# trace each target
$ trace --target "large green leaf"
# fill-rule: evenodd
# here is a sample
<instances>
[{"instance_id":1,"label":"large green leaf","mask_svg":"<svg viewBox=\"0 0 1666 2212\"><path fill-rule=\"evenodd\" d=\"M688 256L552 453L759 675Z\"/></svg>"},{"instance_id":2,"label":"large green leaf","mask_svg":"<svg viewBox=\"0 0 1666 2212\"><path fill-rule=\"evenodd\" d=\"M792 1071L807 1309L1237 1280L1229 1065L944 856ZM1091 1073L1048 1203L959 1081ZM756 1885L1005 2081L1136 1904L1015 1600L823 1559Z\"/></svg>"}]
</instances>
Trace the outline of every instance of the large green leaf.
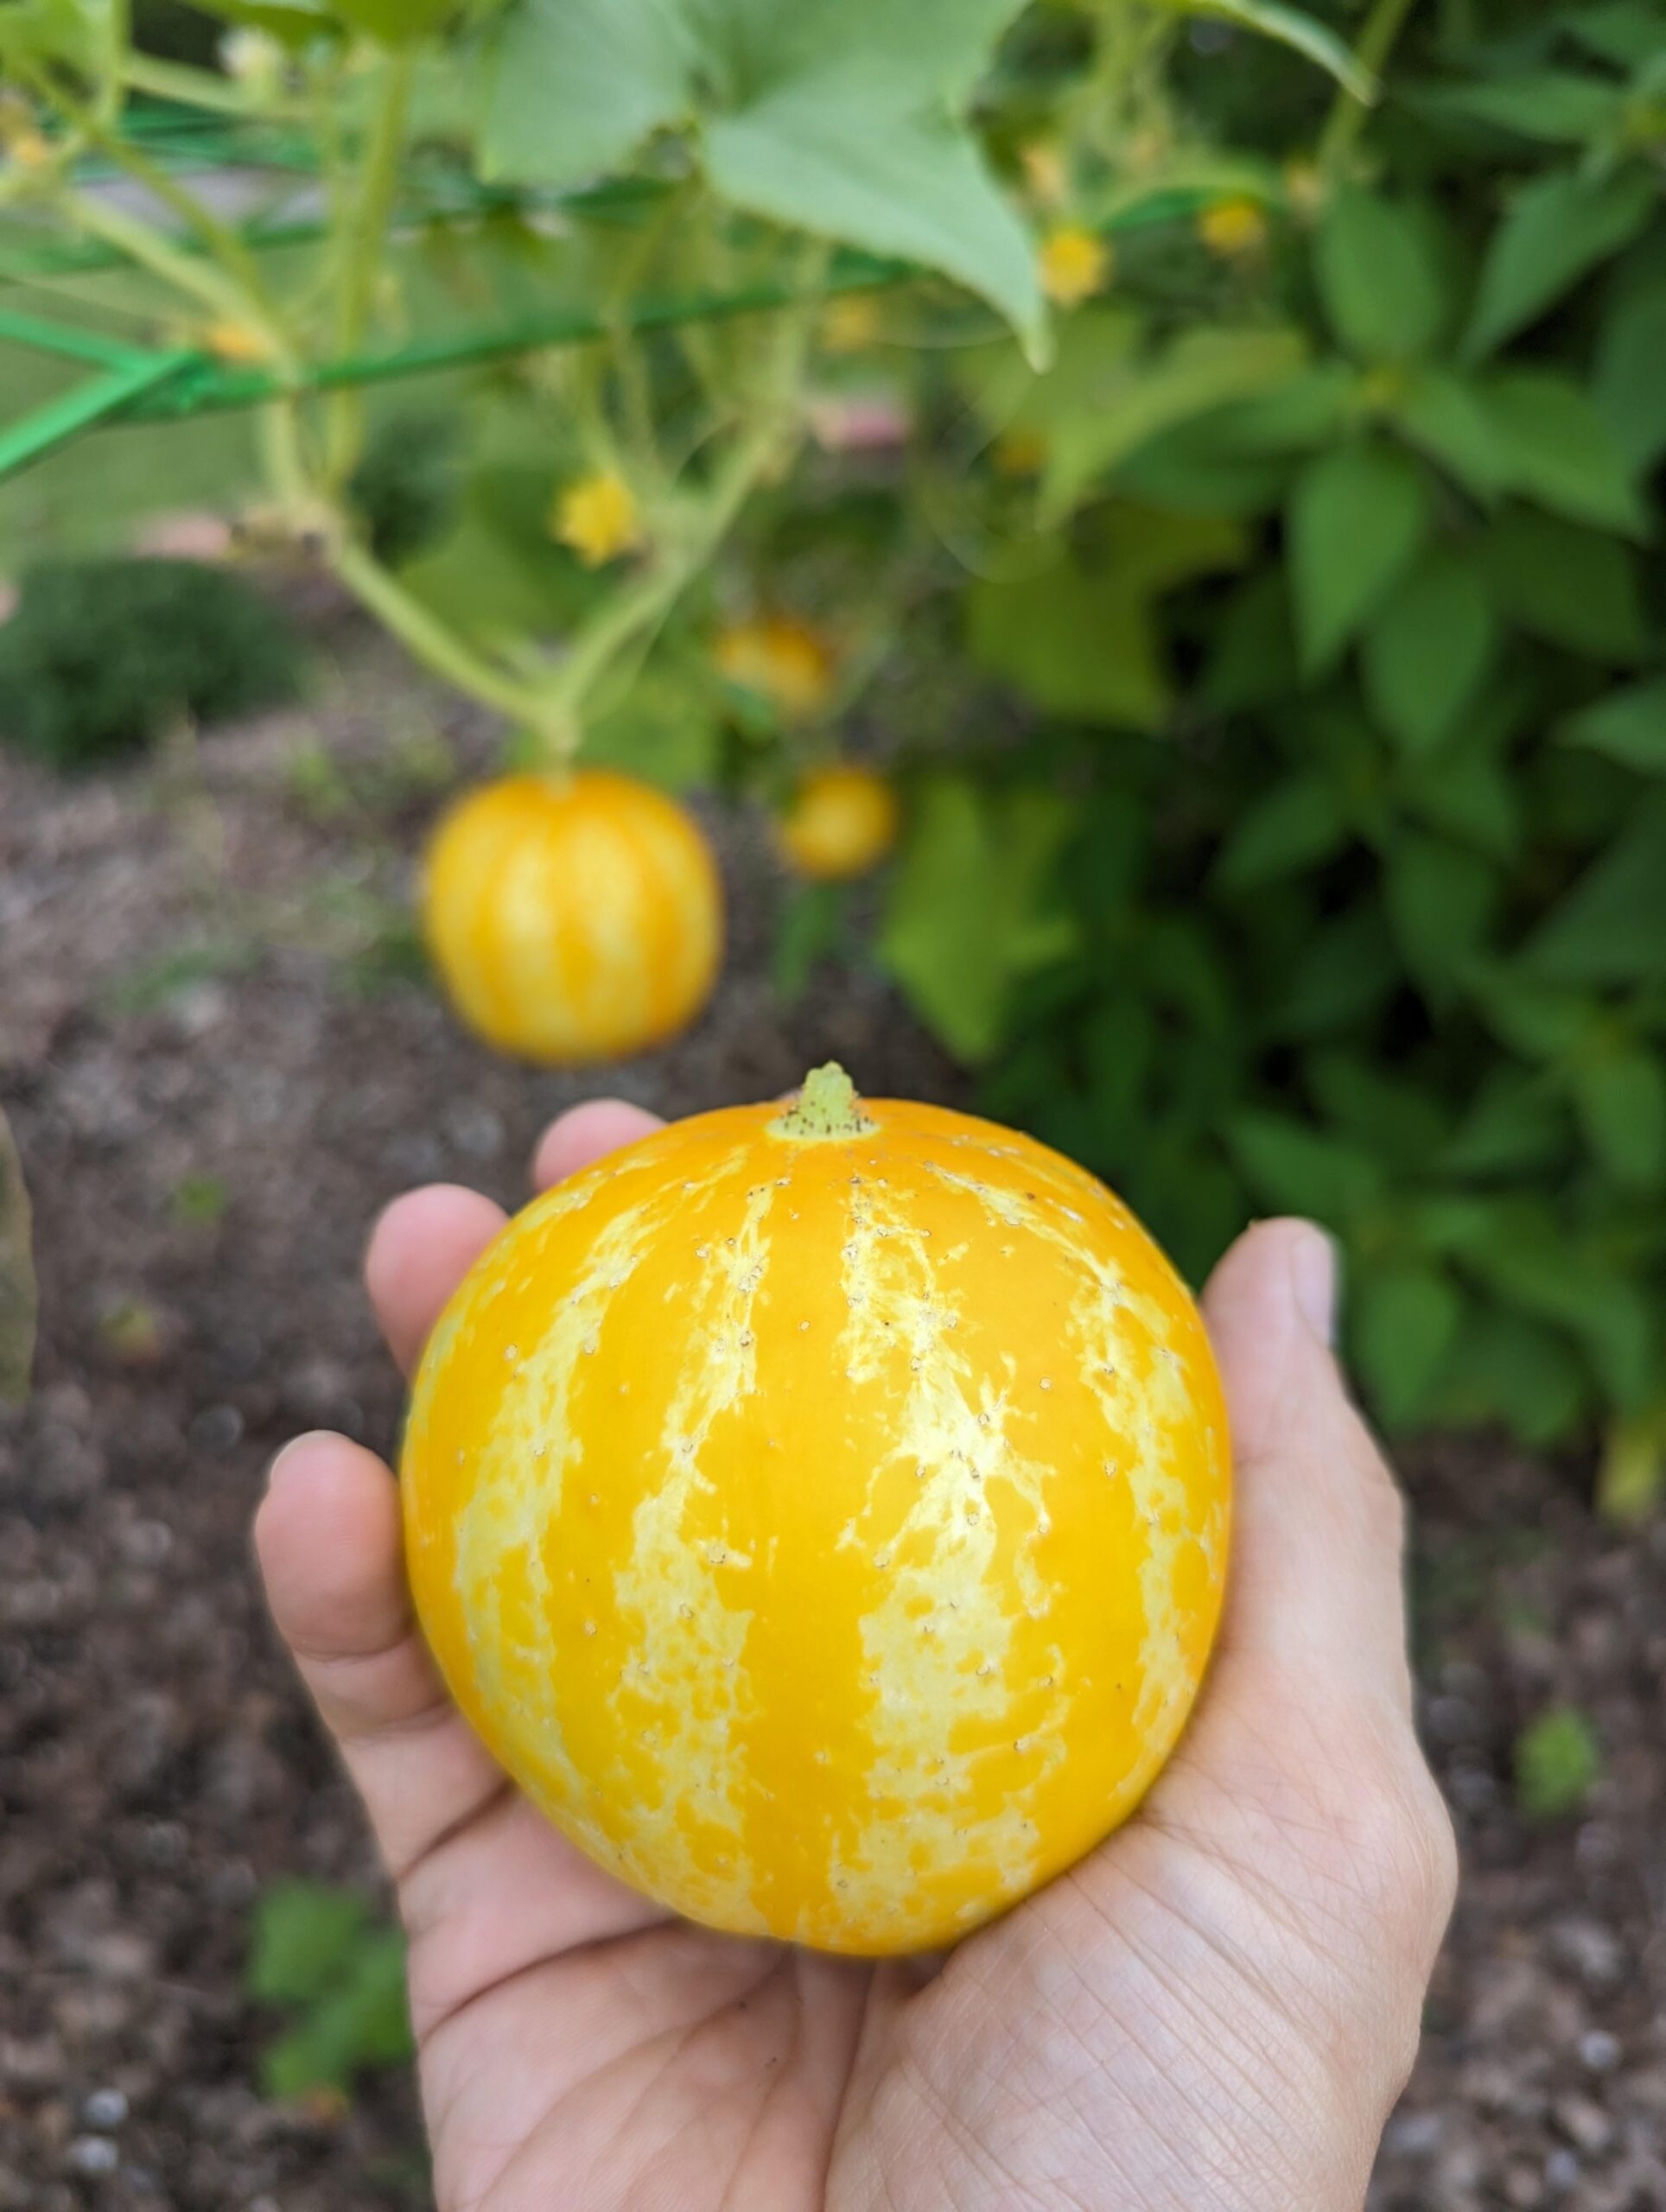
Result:
<instances>
[{"instance_id":1,"label":"large green leaf","mask_svg":"<svg viewBox=\"0 0 1666 2212\"><path fill-rule=\"evenodd\" d=\"M234 24L265 32L294 48L334 29L346 12L332 5L329 0L198 0L207 11Z\"/></svg>"},{"instance_id":2,"label":"large green leaf","mask_svg":"<svg viewBox=\"0 0 1666 2212\"><path fill-rule=\"evenodd\" d=\"M0 0L0 55L9 53L29 55L37 61L60 62L94 73L106 48L113 14L110 0Z\"/></svg>"},{"instance_id":3,"label":"large green leaf","mask_svg":"<svg viewBox=\"0 0 1666 2212\"><path fill-rule=\"evenodd\" d=\"M1390 921L1408 965L1425 993L1436 1004L1446 1003L1453 982L1481 950L1498 904L1499 885L1497 872L1485 859L1462 846L1417 832L1400 836L1389 853L1384 886Z\"/></svg>"},{"instance_id":4,"label":"large green leaf","mask_svg":"<svg viewBox=\"0 0 1666 2212\"><path fill-rule=\"evenodd\" d=\"M1336 1228L1345 1225L1377 1201L1383 1189L1383 1168L1369 1150L1283 1116L1262 1111L1241 1112L1228 1124L1227 1143L1247 1182L1263 1204L1280 1211L1310 1215Z\"/></svg>"},{"instance_id":5,"label":"large green leaf","mask_svg":"<svg viewBox=\"0 0 1666 2212\"><path fill-rule=\"evenodd\" d=\"M1648 632L1637 564L1631 550L1612 537L1551 515L1520 509L1501 513L1482 542L1481 556L1495 601L1523 627L1554 644L1606 664L1629 664L1642 658L1647 649Z\"/></svg>"},{"instance_id":6,"label":"large green leaf","mask_svg":"<svg viewBox=\"0 0 1666 2212\"><path fill-rule=\"evenodd\" d=\"M1662 14L1656 0L1577 0L1560 11L1560 26L1564 35L1600 58L1625 70L1639 69L1659 57L1663 41Z\"/></svg>"},{"instance_id":7,"label":"large green leaf","mask_svg":"<svg viewBox=\"0 0 1666 2212\"><path fill-rule=\"evenodd\" d=\"M1462 1299L1449 1278L1434 1263L1408 1261L1364 1268L1351 1303L1353 1339L1370 1395L1384 1421L1401 1427L1420 1417L1456 1338L1462 1316Z\"/></svg>"},{"instance_id":8,"label":"large green leaf","mask_svg":"<svg viewBox=\"0 0 1666 2212\"><path fill-rule=\"evenodd\" d=\"M1119 375L1103 383L1091 404L1059 417L1050 438L1044 480L1044 518L1060 519L1088 486L1163 431L1235 401L1281 386L1296 377L1306 359L1306 340L1294 329L1204 327L1188 330L1156 353L1129 361Z\"/></svg>"},{"instance_id":9,"label":"large green leaf","mask_svg":"<svg viewBox=\"0 0 1666 2212\"><path fill-rule=\"evenodd\" d=\"M1480 359L1546 312L1587 272L1628 243L1647 222L1655 200L1652 182L1638 170L1596 176L1581 170L1544 175L1522 189L1496 232L1483 267L1474 312L1465 340L1464 353L1472 360Z\"/></svg>"},{"instance_id":10,"label":"large green leaf","mask_svg":"<svg viewBox=\"0 0 1666 2212\"><path fill-rule=\"evenodd\" d=\"M20 1404L29 1393L36 1325L37 1294L32 1254L30 1208L18 1155L3 1114L0 1112L0 1402Z\"/></svg>"},{"instance_id":11,"label":"large green leaf","mask_svg":"<svg viewBox=\"0 0 1666 2212\"><path fill-rule=\"evenodd\" d=\"M912 811L909 835L895 873L881 939L881 956L922 1018L952 1052L972 1063L986 1058L1002 1042L1015 983L1071 951L1076 925L1055 904L1051 880L1071 817L1063 798L1032 787L1015 793L981 791L964 779L943 775L925 785Z\"/></svg>"},{"instance_id":12,"label":"large green leaf","mask_svg":"<svg viewBox=\"0 0 1666 2212\"><path fill-rule=\"evenodd\" d=\"M1606 317L1599 340L1593 391L1594 400L1625 461L1638 471L1653 466L1666 448L1666 270L1624 293Z\"/></svg>"},{"instance_id":13,"label":"large green leaf","mask_svg":"<svg viewBox=\"0 0 1666 2212\"><path fill-rule=\"evenodd\" d=\"M1421 365L1407 376L1390 408L1389 416L1402 436L1441 466L1478 501L1489 504L1504 487L1510 474L1510 456L1473 380L1435 365Z\"/></svg>"},{"instance_id":14,"label":"large green leaf","mask_svg":"<svg viewBox=\"0 0 1666 2212\"><path fill-rule=\"evenodd\" d=\"M1305 667L1315 674L1335 661L1354 632L1410 564L1428 524L1428 501L1419 470L1408 457L1383 445L1358 443L1343 446L1307 463L1296 481L1286 517L1298 637Z\"/></svg>"},{"instance_id":15,"label":"large green leaf","mask_svg":"<svg viewBox=\"0 0 1666 2212\"><path fill-rule=\"evenodd\" d=\"M1645 773L1666 776L1666 678L1664 675L1614 691L1561 722L1556 733L1561 741L1593 751Z\"/></svg>"},{"instance_id":16,"label":"large green leaf","mask_svg":"<svg viewBox=\"0 0 1666 2212\"><path fill-rule=\"evenodd\" d=\"M1107 576L1063 565L1014 580L989 580L973 587L967 601L968 642L979 664L1013 683L1042 710L1091 721L1149 729L1159 726L1169 707L1169 681L1159 651L1149 594Z\"/></svg>"},{"instance_id":17,"label":"large green leaf","mask_svg":"<svg viewBox=\"0 0 1666 2212\"><path fill-rule=\"evenodd\" d=\"M1316 243L1316 270L1326 315L1339 342L1366 361L1396 361L1412 359L1433 346L1441 330L1449 303L1429 232L1415 212L1357 186L1339 189L1326 210Z\"/></svg>"},{"instance_id":18,"label":"large green leaf","mask_svg":"<svg viewBox=\"0 0 1666 2212\"><path fill-rule=\"evenodd\" d=\"M1489 81L1430 86L1417 94L1415 105L1433 114L1479 122L1547 143L1584 143L1611 128L1618 118L1622 92L1612 78L1569 71L1541 70L1502 76Z\"/></svg>"},{"instance_id":19,"label":"large green leaf","mask_svg":"<svg viewBox=\"0 0 1666 2212\"><path fill-rule=\"evenodd\" d=\"M1484 387L1485 404L1508 452L1511 486L1538 503L1575 520L1644 537L1648 528L1647 511L1607 424L1579 385L1567 377L1549 370L1516 368L1491 378Z\"/></svg>"},{"instance_id":20,"label":"large green leaf","mask_svg":"<svg viewBox=\"0 0 1666 2212\"><path fill-rule=\"evenodd\" d=\"M1402 748L1413 754L1432 750L1448 734L1485 675L1496 642L1497 624L1477 566L1456 548L1442 544L1429 549L1376 613L1364 634L1362 669L1368 698L1377 719Z\"/></svg>"},{"instance_id":21,"label":"large green leaf","mask_svg":"<svg viewBox=\"0 0 1666 2212\"><path fill-rule=\"evenodd\" d=\"M1220 851L1214 879L1224 891L1247 891L1281 880L1331 857L1345 845L1351 834L1347 817L1333 785L1319 771L1308 769L1281 779L1255 802L1237 819Z\"/></svg>"},{"instance_id":22,"label":"large green leaf","mask_svg":"<svg viewBox=\"0 0 1666 2212\"><path fill-rule=\"evenodd\" d=\"M1609 1173L1621 1185L1645 1189L1657 1187L1666 1169L1666 1073L1658 1053L1638 1044L1611 1046L1605 1042L1577 1058L1571 1071L1574 1095L1587 1141Z\"/></svg>"},{"instance_id":23,"label":"large green leaf","mask_svg":"<svg viewBox=\"0 0 1666 2212\"><path fill-rule=\"evenodd\" d=\"M972 86L1020 0L943 0L930 9L900 10L882 0L516 0L497 33L484 160L494 176L561 183L624 163L653 130L698 121L706 168L717 191L736 206L792 226L911 260L953 277L995 304L1035 347L1044 317L1031 238L989 173L962 118Z\"/></svg>"},{"instance_id":24,"label":"large green leaf","mask_svg":"<svg viewBox=\"0 0 1666 2212\"><path fill-rule=\"evenodd\" d=\"M1527 946L1527 957L1536 975L1554 982L1606 984L1639 982L1666 976L1666 789L1654 792L1606 852L1598 858L1545 919Z\"/></svg>"}]
</instances>

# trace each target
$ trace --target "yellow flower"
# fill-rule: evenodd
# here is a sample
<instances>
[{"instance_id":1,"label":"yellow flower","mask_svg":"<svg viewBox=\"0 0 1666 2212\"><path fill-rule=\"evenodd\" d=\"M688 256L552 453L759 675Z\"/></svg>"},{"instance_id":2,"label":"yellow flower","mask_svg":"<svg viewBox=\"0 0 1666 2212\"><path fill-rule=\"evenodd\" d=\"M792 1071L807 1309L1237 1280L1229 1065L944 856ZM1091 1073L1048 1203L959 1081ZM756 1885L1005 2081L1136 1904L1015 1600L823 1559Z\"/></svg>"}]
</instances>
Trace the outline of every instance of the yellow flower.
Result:
<instances>
[{"instance_id":1,"label":"yellow flower","mask_svg":"<svg viewBox=\"0 0 1666 2212\"><path fill-rule=\"evenodd\" d=\"M866 350L877 341L881 327L878 304L871 294L861 293L833 297L824 305L821 323L821 340L825 351L835 353L849 353Z\"/></svg>"},{"instance_id":2,"label":"yellow flower","mask_svg":"<svg viewBox=\"0 0 1666 2212\"><path fill-rule=\"evenodd\" d=\"M1064 201L1069 187L1064 159L1057 145L1049 141L1039 140L1028 143L1021 149L1020 158L1031 194L1040 205L1057 207Z\"/></svg>"},{"instance_id":3,"label":"yellow flower","mask_svg":"<svg viewBox=\"0 0 1666 2212\"><path fill-rule=\"evenodd\" d=\"M1011 480L1038 474L1046 461L1046 446L1042 435L1035 430L1020 428L1006 431L995 441L991 451L991 462L997 474Z\"/></svg>"},{"instance_id":4,"label":"yellow flower","mask_svg":"<svg viewBox=\"0 0 1666 2212\"><path fill-rule=\"evenodd\" d=\"M826 703L833 688L836 658L828 639L811 626L792 616L763 616L721 628L714 640L713 658L721 673L732 683L764 696L785 715L810 715Z\"/></svg>"},{"instance_id":5,"label":"yellow flower","mask_svg":"<svg viewBox=\"0 0 1666 2212\"><path fill-rule=\"evenodd\" d=\"M1247 257L1258 252L1267 242L1268 222L1261 204L1243 195L1218 200L1203 210L1198 218L1197 227L1200 240L1211 252L1224 259Z\"/></svg>"},{"instance_id":6,"label":"yellow flower","mask_svg":"<svg viewBox=\"0 0 1666 2212\"><path fill-rule=\"evenodd\" d=\"M641 524L636 501L627 484L615 473L603 469L576 479L558 492L551 520L552 535L576 553L586 566L597 569L641 543Z\"/></svg>"},{"instance_id":7,"label":"yellow flower","mask_svg":"<svg viewBox=\"0 0 1666 2212\"><path fill-rule=\"evenodd\" d=\"M45 136L32 127L26 127L17 131L3 147L7 161L21 170L34 171L44 168L52 158L52 145Z\"/></svg>"},{"instance_id":8,"label":"yellow flower","mask_svg":"<svg viewBox=\"0 0 1666 2212\"><path fill-rule=\"evenodd\" d=\"M1040 255L1039 273L1043 291L1055 304L1066 308L1077 306L1104 288L1112 270L1112 251L1105 241L1082 226L1068 225L1054 228L1045 240Z\"/></svg>"},{"instance_id":9,"label":"yellow flower","mask_svg":"<svg viewBox=\"0 0 1666 2212\"><path fill-rule=\"evenodd\" d=\"M229 365L258 365L269 362L272 357L272 347L264 334L250 326L228 318L208 325L201 334L203 346L219 360Z\"/></svg>"}]
</instances>

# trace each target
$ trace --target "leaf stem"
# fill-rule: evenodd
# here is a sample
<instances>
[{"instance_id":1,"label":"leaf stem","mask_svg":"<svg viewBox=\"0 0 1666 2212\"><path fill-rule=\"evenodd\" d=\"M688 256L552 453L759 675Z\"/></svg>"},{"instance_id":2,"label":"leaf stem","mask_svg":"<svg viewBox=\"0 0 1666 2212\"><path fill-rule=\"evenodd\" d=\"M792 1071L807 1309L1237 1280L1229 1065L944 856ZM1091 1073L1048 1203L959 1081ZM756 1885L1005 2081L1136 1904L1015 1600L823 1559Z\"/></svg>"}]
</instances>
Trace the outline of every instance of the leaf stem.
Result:
<instances>
[{"instance_id":1,"label":"leaf stem","mask_svg":"<svg viewBox=\"0 0 1666 2212\"><path fill-rule=\"evenodd\" d=\"M1359 70L1371 84L1377 82L1416 0L1376 0L1355 43L1354 58ZM1338 89L1316 150L1320 173L1333 176L1354 147L1371 105L1346 86Z\"/></svg>"}]
</instances>

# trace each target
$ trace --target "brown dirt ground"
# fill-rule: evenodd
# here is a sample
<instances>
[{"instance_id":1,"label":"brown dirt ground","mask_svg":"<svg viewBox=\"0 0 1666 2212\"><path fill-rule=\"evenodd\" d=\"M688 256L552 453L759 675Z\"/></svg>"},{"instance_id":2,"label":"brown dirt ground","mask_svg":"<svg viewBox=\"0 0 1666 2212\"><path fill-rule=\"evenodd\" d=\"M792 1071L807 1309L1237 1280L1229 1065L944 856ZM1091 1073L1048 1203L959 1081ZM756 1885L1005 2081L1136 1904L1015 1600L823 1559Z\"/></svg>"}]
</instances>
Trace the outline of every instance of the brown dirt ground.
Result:
<instances>
[{"instance_id":1,"label":"brown dirt ground","mask_svg":"<svg viewBox=\"0 0 1666 2212\"><path fill-rule=\"evenodd\" d=\"M454 1178L513 1198L536 1133L556 1110L600 1085L672 1111L775 1092L832 1051L871 1089L954 1097L957 1080L872 976L827 976L786 1011L766 980L766 920L779 890L755 824L722 831L738 927L728 976L706 1021L671 1050L595 1077L527 1074L474 1048L404 967L397 916L436 775L436 737L465 766L486 758L485 733L350 629L336 629L312 706L213 738L154 768L62 786L0 755L0 1100L20 1142L36 1205L44 1325L35 1401L0 1428L0 2212L359 2212L423 2202L419 2128L408 2081L385 2076L337 2113L272 2105L253 2086L270 2021L242 1992L251 1899L284 1874L374 1885L363 1826L267 1629L251 1573L246 1530L270 1452L298 1427L330 1424L387 1448L400 1398L357 1287L358 1251L378 1205L413 1180ZM1666 1525L1626 1541L1593 1519L1579 1469L1536 1463L1499 1445L1429 1445L1404 1455L1417 1526L1416 1599L1424 1726L1466 1847L1465 1894L1430 2003L1425 2056L1386 2141L1371 2201L1379 2212L1548 2206L1591 2212L1666 2208ZM1509 1748L1524 1719L1562 1700L1586 1709L1606 1746L1606 1770L1578 1819L1535 1829L1513 1810Z\"/></svg>"}]
</instances>

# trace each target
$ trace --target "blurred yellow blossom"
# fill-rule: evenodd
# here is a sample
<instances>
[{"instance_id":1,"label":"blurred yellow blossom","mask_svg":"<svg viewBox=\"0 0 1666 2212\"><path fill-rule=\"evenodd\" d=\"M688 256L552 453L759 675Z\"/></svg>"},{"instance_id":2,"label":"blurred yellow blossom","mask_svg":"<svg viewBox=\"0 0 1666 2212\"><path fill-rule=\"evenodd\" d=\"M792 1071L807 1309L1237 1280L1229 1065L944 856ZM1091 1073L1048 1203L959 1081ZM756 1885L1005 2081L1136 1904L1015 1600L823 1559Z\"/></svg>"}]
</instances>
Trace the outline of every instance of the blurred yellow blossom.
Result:
<instances>
[{"instance_id":1,"label":"blurred yellow blossom","mask_svg":"<svg viewBox=\"0 0 1666 2212\"><path fill-rule=\"evenodd\" d=\"M1104 288L1112 270L1112 254L1109 245L1094 232L1078 225L1065 225L1053 229L1044 241L1038 263L1042 290L1053 303L1066 308L1077 306Z\"/></svg>"},{"instance_id":2,"label":"blurred yellow blossom","mask_svg":"<svg viewBox=\"0 0 1666 2212\"><path fill-rule=\"evenodd\" d=\"M764 696L784 715L811 715L827 702L832 690L836 668L836 653L823 633L796 617L771 614L723 626L714 639L713 658L721 673L731 682Z\"/></svg>"},{"instance_id":3,"label":"blurred yellow blossom","mask_svg":"<svg viewBox=\"0 0 1666 2212\"><path fill-rule=\"evenodd\" d=\"M1311 221L1321 211L1324 197L1324 181L1317 163L1308 159L1294 158L1286 163L1282 175L1291 212L1303 221Z\"/></svg>"},{"instance_id":4,"label":"blurred yellow blossom","mask_svg":"<svg viewBox=\"0 0 1666 2212\"><path fill-rule=\"evenodd\" d=\"M262 332L245 323L228 319L210 323L201 333L201 340L206 349L219 361L229 365L258 365L272 359L271 343Z\"/></svg>"},{"instance_id":5,"label":"blurred yellow blossom","mask_svg":"<svg viewBox=\"0 0 1666 2212\"><path fill-rule=\"evenodd\" d=\"M991 450L991 461L996 474L1012 480L1039 474L1046 461L1046 445L1041 435L1032 429L1018 428L1005 432L996 439Z\"/></svg>"},{"instance_id":6,"label":"blurred yellow blossom","mask_svg":"<svg viewBox=\"0 0 1666 2212\"><path fill-rule=\"evenodd\" d=\"M601 469L571 481L558 492L551 518L552 534L589 567L599 568L641 543L640 518L635 498L624 480L614 472Z\"/></svg>"},{"instance_id":7,"label":"blurred yellow blossom","mask_svg":"<svg viewBox=\"0 0 1666 2212\"><path fill-rule=\"evenodd\" d=\"M1202 210L1197 220L1198 235L1211 252L1224 259L1248 257L1260 251L1268 239L1268 222L1261 204L1245 195L1220 200Z\"/></svg>"},{"instance_id":8,"label":"blurred yellow blossom","mask_svg":"<svg viewBox=\"0 0 1666 2212\"><path fill-rule=\"evenodd\" d=\"M855 293L835 297L828 301L822 313L821 338L823 347L830 353L845 353L862 351L874 345L880 334L881 321L878 302L870 293Z\"/></svg>"}]
</instances>

